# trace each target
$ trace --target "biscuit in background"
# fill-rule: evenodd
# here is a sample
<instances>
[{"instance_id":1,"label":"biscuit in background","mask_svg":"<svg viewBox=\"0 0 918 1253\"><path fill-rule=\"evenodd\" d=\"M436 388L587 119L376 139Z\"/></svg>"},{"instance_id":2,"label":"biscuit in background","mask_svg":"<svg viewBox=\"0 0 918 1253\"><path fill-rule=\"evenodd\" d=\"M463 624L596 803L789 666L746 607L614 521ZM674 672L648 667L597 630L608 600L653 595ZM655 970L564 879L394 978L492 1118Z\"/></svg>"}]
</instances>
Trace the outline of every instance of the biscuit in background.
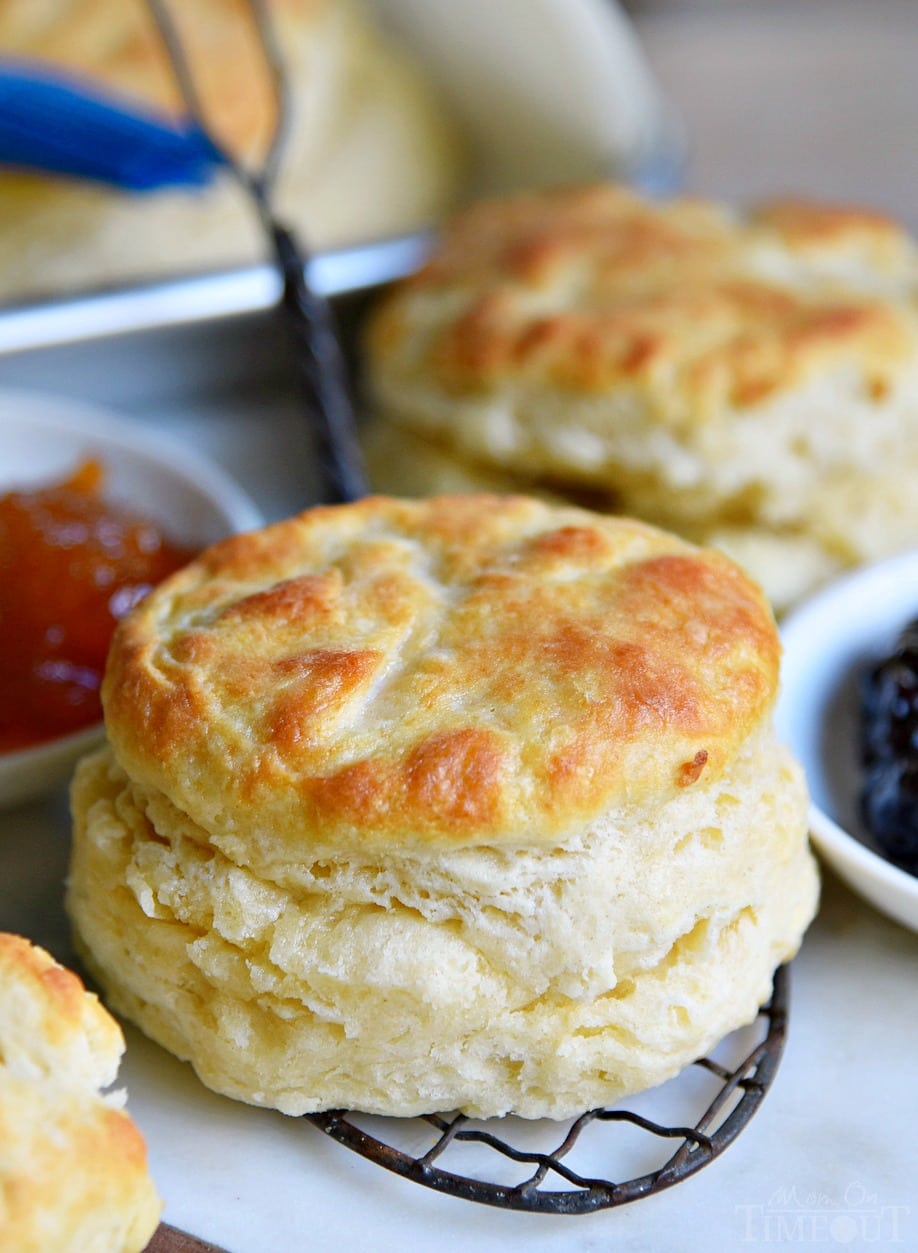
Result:
<instances>
[{"instance_id":1,"label":"biscuit in background","mask_svg":"<svg viewBox=\"0 0 918 1253\"><path fill-rule=\"evenodd\" d=\"M567 1117L665 1080L755 1013L769 995L774 968L792 956L816 907L817 873L808 847L804 780L771 728L781 649L764 596L727 558L638 523L518 497L467 495L413 503L380 498L322 509L220 544L155 590L117 631L103 692L110 745L82 763L73 782L74 844L67 903L83 953L113 1004L225 1095L292 1114L338 1107L399 1115L457 1109L479 1116Z\"/></svg>"},{"instance_id":2,"label":"biscuit in background","mask_svg":"<svg viewBox=\"0 0 918 1253\"><path fill-rule=\"evenodd\" d=\"M310 247L321 249L395 235L431 225L455 199L466 174L465 143L441 99L407 52L380 33L356 0L269 0L289 73L291 122L276 190L277 213L303 233ZM264 242L251 207L229 177L220 176L206 189L160 191L138 195L66 180L4 172L0 176L0 300L248 263L264 256ZM0 55L42 59L167 113L178 113L182 104L144 0L69 0L41 7L28 0L0 0ZM246 5L239 0L185 0L173 6L214 132L237 155L256 163L272 131L273 96Z\"/></svg>"},{"instance_id":3,"label":"biscuit in background","mask_svg":"<svg viewBox=\"0 0 918 1253\"><path fill-rule=\"evenodd\" d=\"M903 228L875 214L785 201L743 215L698 199L653 203L620 186L598 185L525 194L477 204L453 218L429 264L389 294L370 319L365 367L375 420L391 429L370 439L389 443L387 455L371 457L377 490L436 490L451 458L462 475L504 476L533 490L589 499L730 551L763 585L779 611L836 573L918 543L918 252Z\"/></svg>"},{"instance_id":4,"label":"biscuit in background","mask_svg":"<svg viewBox=\"0 0 918 1253\"><path fill-rule=\"evenodd\" d=\"M124 1094L104 1091L114 1082L124 1045L120 1027L75 975L55 962L47 953L18 936L0 932L0 1252L9 1253L140 1253L158 1225L161 1207L147 1169L145 1145L136 1127L122 1107Z\"/></svg>"}]
</instances>

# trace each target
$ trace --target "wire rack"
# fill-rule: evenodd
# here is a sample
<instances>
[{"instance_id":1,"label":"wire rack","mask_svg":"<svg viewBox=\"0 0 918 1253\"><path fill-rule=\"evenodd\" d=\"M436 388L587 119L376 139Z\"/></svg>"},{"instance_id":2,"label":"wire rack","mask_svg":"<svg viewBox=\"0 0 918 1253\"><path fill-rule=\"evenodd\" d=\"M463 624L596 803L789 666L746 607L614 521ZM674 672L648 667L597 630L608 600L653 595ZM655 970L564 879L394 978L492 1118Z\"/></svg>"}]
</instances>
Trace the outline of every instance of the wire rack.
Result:
<instances>
[{"instance_id":1,"label":"wire rack","mask_svg":"<svg viewBox=\"0 0 918 1253\"><path fill-rule=\"evenodd\" d=\"M711 1056L700 1059L654 1095L653 1102L678 1113L679 1122L660 1121L632 1109L595 1109L569 1121L528 1123L510 1118L479 1123L462 1115L428 1115L413 1119L377 1118L339 1111L307 1115L306 1119L332 1138L379 1165L421 1185L462 1199L509 1209L558 1214L581 1214L619 1206L656 1193L687 1179L721 1154L747 1125L769 1089L783 1053L787 1030L789 979L786 967L776 973L772 998L760 1011L754 1027L730 1035ZM615 1164L618 1178L606 1178L574 1166L579 1155L592 1167L598 1161L605 1176Z\"/></svg>"}]
</instances>

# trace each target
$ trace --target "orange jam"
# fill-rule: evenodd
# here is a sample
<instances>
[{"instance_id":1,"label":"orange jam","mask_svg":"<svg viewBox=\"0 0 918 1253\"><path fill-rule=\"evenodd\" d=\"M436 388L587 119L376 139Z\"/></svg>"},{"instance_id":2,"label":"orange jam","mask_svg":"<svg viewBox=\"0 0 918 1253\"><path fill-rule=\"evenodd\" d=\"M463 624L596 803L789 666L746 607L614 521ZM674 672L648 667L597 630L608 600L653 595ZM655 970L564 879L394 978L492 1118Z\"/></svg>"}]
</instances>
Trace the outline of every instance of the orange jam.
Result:
<instances>
[{"instance_id":1,"label":"orange jam","mask_svg":"<svg viewBox=\"0 0 918 1253\"><path fill-rule=\"evenodd\" d=\"M103 496L104 471L99 462L89 460L65 481L29 490L12 491L0 498L0 752L20 749L72 732L101 719L99 688L113 627L154 585L193 557L192 551L170 544L154 523L108 501Z\"/></svg>"}]
</instances>

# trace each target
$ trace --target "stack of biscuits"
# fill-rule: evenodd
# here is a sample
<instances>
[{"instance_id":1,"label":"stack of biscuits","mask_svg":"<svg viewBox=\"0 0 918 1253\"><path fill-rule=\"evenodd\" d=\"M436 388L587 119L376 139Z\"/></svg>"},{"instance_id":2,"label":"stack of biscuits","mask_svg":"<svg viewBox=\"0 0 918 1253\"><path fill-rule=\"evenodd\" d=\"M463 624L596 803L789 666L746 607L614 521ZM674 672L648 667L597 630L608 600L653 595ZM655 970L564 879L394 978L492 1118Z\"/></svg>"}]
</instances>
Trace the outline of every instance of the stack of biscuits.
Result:
<instances>
[{"instance_id":1,"label":"stack of biscuits","mask_svg":"<svg viewBox=\"0 0 918 1253\"><path fill-rule=\"evenodd\" d=\"M368 457L377 489L410 494L470 489L524 490L640 517L731 553L764 587L779 612L840 571L918 543L918 249L902 227L873 213L805 203L775 202L745 214L692 198L656 204L620 186L598 185L527 194L477 204L454 218L429 264L385 299L369 327L366 367L375 419L368 428Z\"/></svg>"},{"instance_id":2,"label":"stack of biscuits","mask_svg":"<svg viewBox=\"0 0 918 1253\"><path fill-rule=\"evenodd\" d=\"M794 955L817 904L817 872L807 844L807 796L800 772L772 730L781 647L764 595L728 558L638 522L521 497L470 495L408 501L379 497L307 513L216 545L153 591L117 628L103 689L108 745L81 763L72 789L75 826L68 904L82 954L113 1006L183 1060L216 1092L291 1114L342 1107L397 1116L460 1109L476 1116L568 1117L666 1080L755 1013L769 994L774 969Z\"/></svg>"}]
</instances>

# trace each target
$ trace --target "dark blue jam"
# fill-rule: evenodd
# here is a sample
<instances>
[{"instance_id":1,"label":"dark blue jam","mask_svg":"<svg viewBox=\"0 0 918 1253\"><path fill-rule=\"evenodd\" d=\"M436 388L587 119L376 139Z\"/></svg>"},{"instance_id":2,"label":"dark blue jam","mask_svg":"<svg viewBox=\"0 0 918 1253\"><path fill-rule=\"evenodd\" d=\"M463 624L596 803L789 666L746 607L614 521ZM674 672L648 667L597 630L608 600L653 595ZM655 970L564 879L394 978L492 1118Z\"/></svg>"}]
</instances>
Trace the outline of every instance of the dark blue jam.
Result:
<instances>
[{"instance_id":1,"label":"dark blue jam","mask_svg":"<svg viewBox=\"0 0 918 1253\"><path fill-rule=\"evenodd\" d=\"M860 728L860 753L864 771L860 795L861 816L880 850L893 863L912 874L918 875L918 623L917 619L908 624L897 640L894 651L874 666L863 679Z\"/></svg>"}]
</instances>

